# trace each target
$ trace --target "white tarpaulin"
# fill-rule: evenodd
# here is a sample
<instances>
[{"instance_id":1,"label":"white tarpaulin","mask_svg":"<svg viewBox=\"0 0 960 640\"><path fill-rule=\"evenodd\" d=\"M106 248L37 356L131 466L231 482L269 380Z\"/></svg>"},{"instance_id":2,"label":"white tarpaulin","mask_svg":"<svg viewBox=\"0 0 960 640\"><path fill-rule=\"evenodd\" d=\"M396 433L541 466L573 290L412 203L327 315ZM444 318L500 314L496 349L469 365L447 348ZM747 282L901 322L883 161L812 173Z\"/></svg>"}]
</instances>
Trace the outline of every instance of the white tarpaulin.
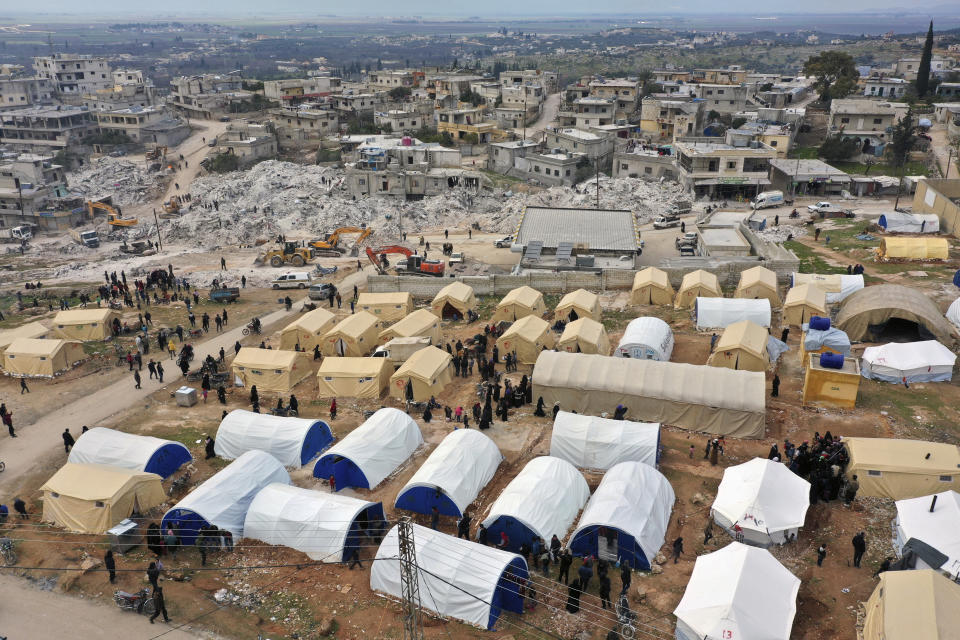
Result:
<instances>
[{"instance_id":1,"label":"white tarpaulin","mask_svg":"<svg viewBox=\"0 0 960 640\"><path fill-rule=\"evenodd\" d=\"M878 220L877 224L888 232L911 233L935 233L939 232L939 217L935 214L921 214L894 212L889 212L881 215Z\"/></svg>"},{"instance_id":2,"label":"white tarpaulin","mask_svg":"<svg viewBox=\"0 0 960 640\"><path fill-rule=\"evenodd\" d=\"M522 600L510 586L509 581L500 579L508 569L518 577L527 578L527 565L521 556L454 537L413 523L413 536L417 567L417 578L422 606L443 616L448 616L485 629L492 628L497 614L488 603L499 602L503 609L522 614ZM386 535L378 550L370 572L370 588L397 598L402 597L398 531L395 526Z\"/></svg>"},{"instance_id":3,"label":"white tarpaulin","mask_svg":"<svg viewBox=\"0 0 960 640\"><path fill-rule=\"evenodd\" d=\"M432 499L438 490L445 494L456 508L456 513L444 513L444 509L439 509L441 514L459 517L492 478L503 457L494 441L479 431L468 429L457 429L446 436L420 467L399 493L395 506L423 513L430 513L430 508L435 503Z\"/></svg>"},{"instance_id":4,"label":"white tarpaulin","mask_svg":"<svg viewBox=\"0 0 960 640\"><path fill-rule=\"evenodd\" d=\"M541 456L531 460L505 488L491 507L489 514L483 523L488 530L498 518L511 518L520 522L535 535L549 541L554 534L563 539L574 519L589 497L589 488L582 474L568 462L552 456ZM519 546L519 542L512 540L513 546Z\"/></svg>"},{"instance_id":5,"label":"white tarpaulin","mask_svg":"<svg viewBox=\"0 0 960 640\"><path fill-rule=\"evenodd\" d=\"M343 551L355 519L364 511L380 504L343 495L301 488L280 483L274 483L265 487L257 493L247 512L244 527L244 536L271 544L289 547L304 553L314 560L331 563L345 560ZM379 512L382 516L382 506Z\"/></svg>"},{"instance_id":6,"label":"white tarpaulin","mask_svg":"<svg viewBox=\"0 0 960 640\"><path fill-rule=\"evenodd\" d=\"M181 465L193 460L189 450L181 443L148 436L136 435L101 427L94 427L78 437L68 456L68 462L72 463L105 465L138 471L144 471L157 474L164 478L170 477Z\"/></svg>"},{"instance_id":7,"label":"white tarpaulin","mask_svg":"<svg viewBox=\"0 0 960 640\"><path fill-rule=\"evenodd\" d=\"M606 470L623 461L637 461L653 467L657 466L660 435L660 424L615 420L560 411L554 421L550 447L550 455L565 460L577 467L594 470Z\"/></svg>"},{"instance_id":8,"label":"white tarpaulin","mask_svg":"<svg viewBox=\"0 0 960 640\"><path fill-rule=\"evenodd\" d=\"M869 379L875 379L895 383L932 382L951 381L956 355L946 347L936 340L907 343L890 343L865 349L861 363L862 376Z\"/></svg>"},{"instance_id":9,"label":"white tarpaulin","mask_svg":"<svg viewBox=\"0 0 960 640\"><path fill-rule=\"evenodd\" d=\"M864 279L862 275L792 273L792 286L796 287L802 284L814 284L826 293L826 302L830 304L840 302L850 295L864 288Z\"/></svg>"},{"instance_id":10,"label":"white tarpaulin","mask_svg":"<svg viewBox=\"0 0 960 640\"><path fill-rule=\"evenodd\" d=\"M747 320L766 328L770 326L771 318L771 309L769 300L765 298L753 299L709 297L698 297L696 301L697 330L724 328L739 321Z\"/></svg>"},{"instance_id":11,"label":"white tarpaulin","mask_svg":"<svg viewBox=\"0 0 960 640\"><path fill-rule=\"evenodd\" d=\"M735 526L740 527L744 543L762 546L785 543L789 534L797 534L799 528L803 526L809 505L810 483L789 470L784 464L761 458L754 458L748 462L727 468L724 473L711 509L714 520L723 528L731 532Z\"/></svg>"},{"instance_id":12,"label":"white tarpaulin","mask_svg":"<svg viewBox=\"0 0 960 640\"><path fill-rule=\"evenodd\" d=\"M414 420L404 412L394 408L381 408L361 425L328 450L318 461L313 473L317 477L326 478L332 473L336 475L333 469L337 463L337 458L346 458L356 467L366 480L366 488L373 489L405 462L424 442L420 429ZM337 486L346 486L341 481Z\"/></svg>"},{"instance_id":13,"label":"white tarpaulin","mask_svg":"<svg viewBox=\"0 0 960 640\"><path fill-rule=\"evenodd\" d=\"M952 490L936 494L936 503L931 513L930 508L934 496L926 496L896 501L895 537L892 543L898 555L902 556L902 548L911 539L920 540L948 558L940 566L930 567L921 558L917 558L917 569L930 568L942 571L955 580L960 572L960 494Z\"/></svg>"},{"instance_id":14,"label":"white tarpaulin","mask_svg":"<svg viewBox=\"0 0 960 640\"><path fill-rule=\"evenodd\" d=\"M314 446L307 446L307 461L333 440L329 428L323 421L292 417L284 417L241 410L234 410L222 419L215 438L214 451L218 456L228 460L237 458L248 450L260 450L271 454L285 466L298 468L304 463L305 443L314 442ZM319 434L310 432L320 430Z\"/></svg>"},{"instance_id":15,"label":"white tarpaulin","mask_svg":"<svg viewBox=\"0 0 960 640\"><path fill-rule=\"evenodd\" d=\"M677 618L676 637L680 640L728 640L732 639L789 640L796 611L796 599L801 581L779 563L769 551L734 542L720 550L699 556L682 599L673 613Z\"/></svg>"},{"instance_id":16,"label":"white tarpaulin","mask_svg":"<svg viewBox=\"0 0 960 640\"><path fill-rule=\"evenodd\" d=\"M289 474L277 459L264 451L252 450L243 454L223 469L198 486L164 515L162 525L164 531L174 521L180 523L182 536L188 544L193 542L199 525L206 523L230 531L236 540L244 535L243 527L248 507L260 489L272 483L290 484ZM204 521L199 523L197 516Z\"/></svg>"},{"instance_id":17,"label":"white tarpaulin","mask_svg":"<svg viewBox=\"0 0 960 640\"><path fill-rule=\"evenodd\" d=\"M631 321L627 326L618 346L613 355L623 357L669 361L674 343L673 333L669 325L661 319L654 317L640 317Z\"/></svg>"},{"instance_id":18,"label":"white tarpaulin","mask_svg":"<svg viewBox=\"0 0 960 640\"><path fill-rule=\"evenodd\" d=\"M820 330L810 329L808 324L802 325L803 335L803 349L806 351L817 351L825 347L832 351L842 354L848 358L851 353L851 344L849 338L845 332L835 327L832 327L826 330Z\"/></svg>"},{"instance_id":19,"label":"white tarpaulin","mask_svg":"<svg viewBox=\"0 0 960 640\"><path fill-rule=\"evenodd\" d=\"M584 509L570 544L575 554L580 555L578 536L582 540L590 530L597 528L614 528L632 537L649 565L663 544L675 498L675 494L668 480L654 468L638 461L620 462L608 470ZM642 567L642 563L635 562L630 564L636 569ZM619 556L627 557L626 549L621 548ZM596 549L590 549L591 555L598 553Z\"/></svg>"},{"instance_id":20,"label":"white tarpaulin","mask_svg":"<svg viewBox=\"0 0 960 640\"><path fill-rule=\"evenodd\" d=\"M946 313L946 318L960 331L960 298L957 298L949 307Z\"/></svg>"}]
</instances>

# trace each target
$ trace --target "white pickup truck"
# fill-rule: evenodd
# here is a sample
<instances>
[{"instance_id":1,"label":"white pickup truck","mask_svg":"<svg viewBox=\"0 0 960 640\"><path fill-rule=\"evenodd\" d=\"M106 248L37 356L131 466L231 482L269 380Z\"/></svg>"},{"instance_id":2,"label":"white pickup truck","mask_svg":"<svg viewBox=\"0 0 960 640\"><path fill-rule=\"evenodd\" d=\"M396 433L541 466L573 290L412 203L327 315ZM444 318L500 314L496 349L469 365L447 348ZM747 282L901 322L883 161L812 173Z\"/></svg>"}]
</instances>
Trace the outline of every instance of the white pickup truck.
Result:
<instances>
[{"instance_id":1,"label":"white pickup truck","mask_svg":"<svg viewBox=\"0 0 960 640\"><path fill-rule=\"evenodd\" d=\"M821 201L807 206L807 210L811 213L820 215L820 217L854 217L853 211L849 209L845 209L835 205L827 201Z\"/></svg>"},{"instance_id":2,"label":"white pickup truck","mask_svg":"<svg viewBox=\"0 0 960 640\"><path fill-rule=\"evenodd\" d=\"M430 338L426 337L400 337L392 339L375 350L371 357L382 357L388 359L395 369L399 368L406 360L416 352L430 345Z\"/></svg>"}]
</instances>

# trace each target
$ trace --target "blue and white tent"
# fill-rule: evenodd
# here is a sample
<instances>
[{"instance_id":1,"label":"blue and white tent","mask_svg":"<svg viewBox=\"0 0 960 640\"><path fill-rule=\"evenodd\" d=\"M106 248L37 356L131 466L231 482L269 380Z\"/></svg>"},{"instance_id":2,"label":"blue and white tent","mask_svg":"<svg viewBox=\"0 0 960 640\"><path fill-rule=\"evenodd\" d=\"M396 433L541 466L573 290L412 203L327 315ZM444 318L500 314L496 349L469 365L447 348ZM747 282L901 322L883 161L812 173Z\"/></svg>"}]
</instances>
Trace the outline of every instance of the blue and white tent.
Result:
<instances>
[{"instance_id":1,"label":"blue and white tent","mask_svg":"<svg viewBox=\"0 0 960 640\"><path fill-rule=\"evenodd\" d=\"M323 420L276 416L235 409L222 419L216 435L214 449L216 454L225 459L235 459L247 451L260 450L271 454L286 467L298 468L307 463L332 444L334 438L328 424Z\"/></svg>"},{"instance_id":2,"label":"blue and white tent","mask_svg":"<svg viewBox=\"0 0 960 640\"><path fill-rule=\"evenodd\" d=\"M184 464L193 461L189 449L181 443L148 436L136 435L101 427L95 427L82 434L71 449L68 459L70 463L105 465L156 474L165 479L174 473Z\"/></svg>"}]
</instances>

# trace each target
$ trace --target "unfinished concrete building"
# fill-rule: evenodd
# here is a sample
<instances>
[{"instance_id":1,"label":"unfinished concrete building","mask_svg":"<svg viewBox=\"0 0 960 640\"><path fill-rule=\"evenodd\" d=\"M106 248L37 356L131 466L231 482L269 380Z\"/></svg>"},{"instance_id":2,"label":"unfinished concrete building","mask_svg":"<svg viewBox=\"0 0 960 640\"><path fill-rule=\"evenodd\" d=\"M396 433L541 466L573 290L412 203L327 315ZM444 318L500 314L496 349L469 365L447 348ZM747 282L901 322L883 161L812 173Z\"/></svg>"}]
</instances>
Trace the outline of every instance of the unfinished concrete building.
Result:
<instances>
[{"instance_id":1,"label":"unfinished concrete building","mask_svg":"<svg viewBox=\"0 0 960 640\"><path fill-rule=\"evenodd\" d=\"M232 105L252 99L253 94L242 89L242 80L239 76L206 74L201 76L179 77L171 80L171 93L166 104L178 112L190 117L201 119L212 119L230 111Z\"/></svg>"},{"instance_id":2,"label":"unfinished concrete building","mask_svg":"<svg viewBox=\"0 0 960 640\"><path fill-rule=\"evenodd\" d=\"M272 158L276 156L278 149L277 137L272 123L256 124L241 121L228 124L225 132L216 137L216 153L236 155L242 165L249 164L259 160Z\"/></svg>"},{"instance_id":3,"label":"unfinished concrete building","mask_svg":"<svg viewBox=\"0 0 960 640\"><path fill-rule=\"evenodd\" d=\"M770 184L769 175L771 160L777 157L777 150L756 142L742 147L717 142L716 138L685 139L675 144L677 169L679 181L697 197L708 196L712 199L752 198Z\"/></svg>"},{"instance_id":4,"label":"unfinished concrete building","mask_svg":"<svg viewBox=\"0 0 960 640\"><path fill-rule=\"evenodd\" d=\"M599 163L603 169L609 164L613 152L614 144L614 137L607 134L573 128L554 128L544 131L544 147L554 153L562 153L583 154L593 164Z\"/></svg>"},{"instance_id":5,"label":"unfinished concrete building","mask_svg":"<svg viewBox=\"0 0 960 640\"><path fill-rule=\"evenodd\" d=\"M48 203L55 198L68 195L63 167L54 163L51 155L22 154L0 164L0 226L9 227L27 224L40 228L51 228L41 218L50 216Z\"/></svg>"},{"instance_id":6,"label":"unfinished concrete building","mask_svg":"<svg viewBox=\"0 0 960 640\"><path fill-rule=\"evenodd\" d=\"M704 110L704 102L700 100L666 99L647 95L642 101L640 126L644 134L656 142L674 142L684 137L697 135L702 129L702 122Z\"/></svg>"},{"instance_id":7,"label":"unfinished concrete building","mask_svg":"<svg viewBox=\"0 0 960 640\"><path fill-rule=\"evenodd\" d=\"M126 136L130 141L140 143L157 143L169 146L177 145L189 136L189 127L180 119L171 117L164 107L154 106L145 108L136 107L92 113L101 134L118 134Z\"/></svg>"},{"instance_id":8,"label":"unfinished concrete building","mask_svg":"<svg viewBox=\"0 0 960 640\"><path fill-rule=\"evenodd\" d=\"M328 76L318 76L305 78L264 81L264 96L268 99L280 102L284 107L317 100L341 91L342 83L340 78Z\"/></svg>"},{"instance_id":9,"label":"unfinished concrete building","mask_svg":"<svg viewBox=\"0 0 960 640\"><path fill-rule=\"evenodd\" d=\"M0 145L4 145L13 150L40 153L54 153L80 143L83 138L95 132L97 126L86 108L70 106L36 106L23 109L0 111Z\"/></svg>"},{"instance_id":10,"label":"unfinished concrete building","mask_svg":"<svg viewBox=\"0 0 960 640\"><path fill-rule=\"evenodd\" d=\"M423 143L411 137L396 137L376 136L371 137L350 149L350 145L342 145L341 149L347 166L346 185L351 194L356 197L371 196L390 196L408 199L419 199L425 196L442 194L450 189L461 186L469 188L479 189L481 176L479 172L461 169L461 155L459 150L447 148L435 143Z\"/></svg>"},{"instance_id":11,"label":"unfinished concrete building","mask_svg":"<svg viewBox=\"0 0 960 640\"><path fill-rule=\"evenodd\" d=\"M105 57L77 54L58 53L47 56L33 57L33 67L38 77L50 80L56 98L67 104L80 105L85 94L92 94L101 89L110 89L114 83L110 65Z\"/></svg>"},{"instance_id":12,"label":"unfinished concrete building","mask_svg":"<svg viewBox=\"0 0 960 640\"><path fill-rule=\"evenodd\" d=\"M484 121L485 115L482 107L464 107L453 109L441 109L436 111L437 121L437 130L441 133L449 133L456 142L469 142L484 144L490 141L496 127L493 123Z\"/></svg>"},{"instance_id":13,"label":"unfinished concrete building","mask_svg":"<svg viewBox=\"0 0 960 640\"><path fill-rule=\"evenodd\" d=\"M52 104L54 95L53 84L49 79L41 77L0 77L0 108L5 109L10 108Z\"/></svg>"},{"instance_id":14,"label":"unfinished concrete building","mask_svg":"<svg viewBox=\"0 0 960 640\"><path fill-rule=\"evenodd\" d=\"M280 149L300 149L318 146L324 138L339 134L339 116L336 111L318 103L302 103L295 106L284 106L268 110L270 116L275 128Z\"/></svg>"}]
</instances>

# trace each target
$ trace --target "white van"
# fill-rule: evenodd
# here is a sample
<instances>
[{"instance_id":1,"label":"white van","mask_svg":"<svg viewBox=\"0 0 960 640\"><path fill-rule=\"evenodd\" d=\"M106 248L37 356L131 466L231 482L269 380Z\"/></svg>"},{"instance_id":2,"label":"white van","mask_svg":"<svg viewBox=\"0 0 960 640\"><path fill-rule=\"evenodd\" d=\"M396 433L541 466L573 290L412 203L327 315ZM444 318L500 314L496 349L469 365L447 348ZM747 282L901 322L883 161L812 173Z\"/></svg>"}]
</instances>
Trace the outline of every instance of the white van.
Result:
<instances>
[{"instance_id":1,"label":"white van","mask_svg":"<svg viewBox=\"0 0 960 640\"><path fill-rule=\"evenodd\" d=\"M308 272L292 272L278 276L271 284L273 289L289 289L291 288L304 289L312 285L312 275Z\"/></svg>"},{"instance_id":2,"label":"white van","mask_svg":"<svg viewBox=\"0 0 960 640\"><path fill-rule=\"evenodd\" d=\"M754 210L770 207L777 207L785 204L785 199L782 191L769 191L760 193L750 202Z\"/></svg>"}]
</instances>

